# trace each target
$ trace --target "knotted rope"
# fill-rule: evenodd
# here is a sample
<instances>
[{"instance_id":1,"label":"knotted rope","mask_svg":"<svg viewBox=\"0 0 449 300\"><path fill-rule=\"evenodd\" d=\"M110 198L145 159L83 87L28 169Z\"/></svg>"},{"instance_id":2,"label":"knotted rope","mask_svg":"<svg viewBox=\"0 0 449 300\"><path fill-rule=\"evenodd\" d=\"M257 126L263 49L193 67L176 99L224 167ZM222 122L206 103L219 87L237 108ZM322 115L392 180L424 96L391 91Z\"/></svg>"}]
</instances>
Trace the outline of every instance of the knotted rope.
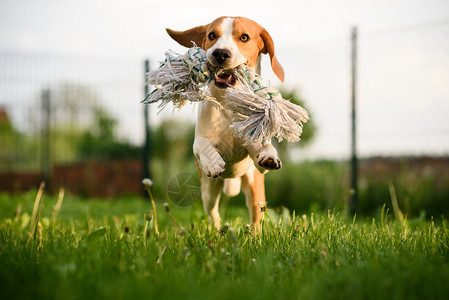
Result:
<instances>
[{"instance_id":1,"label":"knotted rope","mask_svg":"<svg viewBox=\"0 0 449 300\"><path fill-rule=\"evenodd\" d=\"M245 65L241 65L231 70L233 76L240 84L238 88L229 86L226 90L222 106L231 112L233 129L235 136L244 139L246 143L261 143L270 142L273 137L281 141L285 139L290 142L296 142L300 140L303 124L309 120L307 110L284 99L278 90L262 85L260 76L256 74L254 70ZM171 101L175 107L180 109L187 101L195 102L205 100L215 101L207 88L216 75L222 72L222 68L211 65L207 60L205 51L198 47L191 47L184 56L167 51L165 61L161 63L158 69L149 72L147 84L157 87L145 97L142 103L147 104L161 101L159 108L163 109Z\"/></svg>"}]
</instances>

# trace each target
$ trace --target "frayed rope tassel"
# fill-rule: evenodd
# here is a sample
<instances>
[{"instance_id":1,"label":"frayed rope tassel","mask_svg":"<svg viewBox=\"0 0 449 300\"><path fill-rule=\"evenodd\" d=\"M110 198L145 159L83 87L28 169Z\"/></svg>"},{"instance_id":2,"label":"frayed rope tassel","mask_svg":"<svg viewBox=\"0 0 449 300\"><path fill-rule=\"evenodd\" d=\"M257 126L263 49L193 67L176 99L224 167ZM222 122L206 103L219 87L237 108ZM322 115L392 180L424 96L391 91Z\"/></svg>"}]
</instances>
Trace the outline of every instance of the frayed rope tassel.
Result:
<instances>
[{"instance_id":1,"label":"frayed rope tassel","mask_svg":"<svg viewBox=\"0 0 449 300\"><path fill-rule=\"evenodd\" d=\"M235 136L243 139L247 144L254 143L270 143L273 137L281 141L285 139L290 142L298 142L302 133L302 125L309 120L307 111L300 106L283 99L279 91L262 85L260 76L255 74L254 70L245 65L241 65L233 70L233 75L240 84L238 88L228 87L224 96L223 107L231 112L233 120L231 125L234 129ZM223 70L208 63L204 49L197 47L191 47L185 55L176 55L171 52L167 52L165 61L161 63L159 68L148 73L148 83L157 87L141 102L145 104L161 101L159 108L163 109L168 103L172 102L175 108L180 108L188 101L196 102L204 100L215 100L207 90L207 86L212 82L215 75Z\"/></svg>"},{"instance_id":2,"label":"frayed rope tassel","mask_svg":"<svg viewBox=\"0 0 449 300\"><path fill-rule=\"evenodd\" d=\"M289 142L298 142L302 133L302 125L308 121L308 112L301 107L283 99L279 99L267 100L250 91L245 91L233 89L229 89L225 96L226 102L224 107L232 112L233 123L232 124L236 136L243 139L248 143L261 143L270 142L274 136L279 142L285 139Z\"/></svg>"},{"instance_id":3,"label":"frayed rope tassel","mask_svg":"<svg viewBox=\"0 0 449 300\"><path fill-rule=\"evenodd\" d=\"M165 53L166 59L160 64L159 68L149 72L147 75L147 84L157 87L141 102L147 104L153 103L161 101L159 108L163 109L168 103L172 102L175 108L179 109L188 101L194 102L211 99L215 99L207 92L206 88L212 79L214 74L207 61L204 51L198 47L193 47L183 56L170 51Z\"/></svg>"}]
</instances>

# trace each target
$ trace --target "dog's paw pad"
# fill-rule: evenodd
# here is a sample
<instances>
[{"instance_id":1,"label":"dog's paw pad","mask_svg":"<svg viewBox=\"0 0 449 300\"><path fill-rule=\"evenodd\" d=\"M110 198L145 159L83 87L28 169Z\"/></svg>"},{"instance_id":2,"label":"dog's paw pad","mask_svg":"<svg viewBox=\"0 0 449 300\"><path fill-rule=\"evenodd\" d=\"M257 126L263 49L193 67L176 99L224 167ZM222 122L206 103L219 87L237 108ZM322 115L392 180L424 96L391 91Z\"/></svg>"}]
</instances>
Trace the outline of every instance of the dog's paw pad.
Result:
<instances>
[{"instance_id":1,"label":"dog's paw pad","mask_svg":"<svg viewBox=\"0 0 449 300\"><path fill-rule=\"evenodd\" d=\"M202 157L202 159L200 159L200 164L203 171L206 176L216 178L222 175L225 170L226 164L222 158L218 153L212 157Z\"/></svg>"},{"instance_id":2,"label":"dog's paw pad","mask_svg":"<svg viewBox=\"0 0 449 300\"><path fill-rule=\"evenodd\" d=\"M268 170L277 170L281 168L282 167L282 163L280 159L276 156L270 156L258 155L258 165Z\"/></svg>"}]
</instances>

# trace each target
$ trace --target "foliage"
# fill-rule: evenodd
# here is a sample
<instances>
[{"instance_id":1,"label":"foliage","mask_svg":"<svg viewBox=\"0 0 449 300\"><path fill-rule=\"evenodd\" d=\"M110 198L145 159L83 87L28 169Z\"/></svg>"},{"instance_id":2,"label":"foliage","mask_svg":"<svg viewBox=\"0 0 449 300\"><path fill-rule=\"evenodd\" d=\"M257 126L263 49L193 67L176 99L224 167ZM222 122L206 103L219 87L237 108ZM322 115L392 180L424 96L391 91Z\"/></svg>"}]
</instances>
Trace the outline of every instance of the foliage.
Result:
<instances>
[{"instance_id":1,"label":"foliage","mask_svg":"<svg viewBox=\"0 0 449 300\"><path fill-rule=\"evenodd\" d=\"M30 236L30 218L34 197L33 192L16 197L0 195L0 264L0 297L7 299L42 298L53 299L97 298L157 299L272 299L444 299L449 297L449 288L443 279L449 277L449 234L446 221L439 222L420 220L392 220L385 210L373 220L346 219L337 213L296 215L285 210L269 209L264 218L262 234L254 235L244 224L248 214L242 209L228 207L222 218L231 224L221 232L210 229L199 204L187 209L170 207L178 226L176 230L168 213L158 204L160 236L156 236L151 224L145 232L144 215L151 209L149 202L134 198L85 202L67 195L58 216L51 211L56 198L46 198L34 236ZM20 202L21 212L14 212Z\"/></svg>"},{"instance_id":2,"label":"foliage","mask_svg":"<svg viewBox=\"0 0 449 300\"><path fill-rule=\"evenodd\" d=\"M312 143L317 131L317 126L314 120L313 116L313 112L311 112L306 102L301 96L298 90L294 89L293 90L289 90L285 89L279 89L284 99L286 99L297 105L299 105L305 109L309 112L309 118L310 118L308 122L304 124L303 131L301 137L301 142L292 145L297 145L303 147L310 145Z\"/></svg>"},{"instance_id":3,"label":"foliage","mask_svg":"<svg viewBox=\"0 0 449 300\"><path fill-rule=\"evenodd\" d=\"M360 161L359 184L359 194L357 206L357 213L363 215L373 215L379 212L384 205L391 211L393 210L392 200L394 192L397 198L399 209L406 215L410 217L427 216L427 218L445 216L449 216L449 173L445 167L447 163L437 168L445 159L434 158L435 162L431 164L427 163L420 167L414 168L410 167L416 159L412 158L388 158L387 165L395 164L395 161L401 161L400 166L389 171L375 172L372 168L376 167L368 160ZM266 194L269 202L273 207L282 205L294 210L304 212L325 210L330 209L345 210L349 196L349 163L336 161L306 161L299 163L288 162L277 172L269 172L266 176Z\"/></svg>"},{"instance_id":4,"label":"foliage","mask_svg":"<svg viewBox=\"0 0 449 300\"><path fill-rule=\"evenodd\" d=\"M403 162L399 168L393 172L373 172L371 164L366 160L360 162L359 183L359 198L357 206L357 214L367 216L378 214L384 205L391 211L393 210L392 202L391 187L395 188L399 208L407 217L418 217L423 216L427 218L449 216L449 173L437 170L429 165L414 169L407 166L413 163L413 158L401 158ZM330 209L345 211L349 197L349 163L344 161L332 161L323 160L319 161L285 162L280 170L268 172L265 176L265 191L267 200L270 206L275 207L283 206L302 214ZM181 165L175 165L168 171L166 161L154 160L152 170L155 178L160 179L155 184L155 188L158 198L166 197L166 189L169 180L178 173L188 173L198 177L198 170L192 158ZM221 206L245 207L245 202L243 192L231 199L222 194ZM437 158L434 165L440 164ZM400 160L390 158L389 161ZM443 171L446 167L442 166Z\"/></svg>"},{"instance_id":5,"label":"foliage","mask_svg":"<svg viewBox=\"0 0 449 300\"><path fill-rule=\"evenodd\" d=\"M20 147L18 147L18 141L21 136L18 130L14 127L12 123L8 117L6 110L0 107L0 145L1 143L0 152L0 169L8 169L12 168L15 160L21 158L22 154L23 155Z\"/></svg>"},{"instance_id":6,"label":"foliage","mask_svg":"<svg viewBox=\"0 0 449 300\"><path fill-rule=\"evenodd\" d=\"M117 135L118 122L106 109L100 106L99 97L91 87L74 84L61 84L54 88L44 91L49 97L44 101L40 98L29 108L30 112L27 123L20 132L7 117L0 117L0 170L4 170L20 172L21 171L40 170L44 140L43 128L49 128L47 135L50 144L48 148L52 163L62 163L73 162L77 160L110 159L119 159L140 158L142 154L141 148L121 139Z\"/></svg>"},{"instance_id":7,"label":"foliage","mask_svg":"<svg viewBox=\"0 0 449 300\"><path fill-rule=\"evenodd\" d=\"M285 163L279 171L266 173L266 196L271 206L285 206L291 209L303 212L316 211L330 209L344 210L348 196L347 171L348 170L346 164L340 162L325 161L295 163L291 162Z\"/></svg>"},{"instance_id":8,"label":"foliage","mask_svg":"<svg viewBox=\"0 0 449 300\"><path fill-rule=\"evenodd\" d=\"M132 158L137 159L141 157L142 151L140 146L136 146L126 142L120 142L116 135L117 120L112 117L104 110L98 107L94 109L94 125L91 129L84 131L78 145L78 158L82 160L108 160L127 159Z\"/></svg>"},{"instance_id":9,"label":"foliage","mask_svg":"<svg viewBox=\"0 0 449 300\"><path fill-rule=\"evenodd\" d=\"M192 122L173 119L164 119L158 126L154 127L151 133L152 155L154 159L162 159L167 163L180 164L184 164L186 160L193 160L193 152L192 147L194 139L194 125Z\"/></svg>"},{"instance_id":10,"label":"foliage","mask_svg":"<svg viewBox=\"0 0 449 300\"><path fill-rule=\"evenodd\" d=\"M399 207L405 215L414 216L440 217L449 215L449 161L447 157L419 158L413 158L401 157L403 158L388 159L390 165L399 165L394 168L377 172L373 169L369 170L363 170L360 179L360 192L359 211L363 213L371 213L386 203L390 210L393 209L391 198L396 197L398 202ZM363 160L360 165L363 167L365 162Z\"/></svg>"},{"instance_id":11,"label":"foliage","mask_svg":"<svg viewBox=\"0 0 449 300\"><path fill-rule=\"evenodd\" d=\"M298 91L294 89L292 90L288 90L284 88L280 88L280 91L284 99L288 100L295 104L299 105L305 109L309 112L309 121L303 125L303 131L301 135L301 140L296 143L290 143L286 141L278 142L274 139L273 142L282 160L285 162L289 161L289 150L299 147L303 148L308 146L312 143L317 132L317 127L314 121L313 114L310 110Z\"/></svg>"}]
</instances>

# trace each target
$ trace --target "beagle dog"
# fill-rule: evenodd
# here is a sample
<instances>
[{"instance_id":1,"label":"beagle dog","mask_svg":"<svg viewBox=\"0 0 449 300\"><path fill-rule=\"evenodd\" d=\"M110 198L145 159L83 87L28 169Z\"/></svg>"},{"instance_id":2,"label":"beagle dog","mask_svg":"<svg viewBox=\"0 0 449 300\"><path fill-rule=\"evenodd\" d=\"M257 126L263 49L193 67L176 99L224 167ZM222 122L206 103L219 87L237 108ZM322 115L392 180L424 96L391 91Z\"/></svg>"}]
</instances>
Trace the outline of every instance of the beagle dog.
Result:
<instances>
[{"instance_id":1,"label":"beagle dog","mask_svg":"<svg viewBox=\"0 0 449 300\"><path fill-rule=\"evenodd\" d=\"M211 222L216 228L220 228L219 201L222 189L226 195L235 196L239 194L241 188L244 193L252 224L258 225L261 219L260 205L265 205L264 175L267 171L280 169L282 165L275 148L269 143L262 143L247 144L241 139L234 136L234 130L231 126L231 112L211 101L202 101L199 106L198 118L195 129L195 137L193 149L200 175L201 187L201 195L204 209L209 215ZM192 28L184 31L177 31L166 29L168 34L180 44L186 47L192 47L194 43L205 50L207 59L212 65L221 67L226 70L215 76L214 83L210 85L210 93L219 103L224 101L223 96L229 86L239 89L239 82L225 69L231 69L243 64L253 68L260 74L260 68L261 54L269 54L272 68L277 77L283 82L284 78L284 72L275 55L273 40L267 31L254 21L243 17L220 17L209 24Z\"/></svg>"}]
</instances>

